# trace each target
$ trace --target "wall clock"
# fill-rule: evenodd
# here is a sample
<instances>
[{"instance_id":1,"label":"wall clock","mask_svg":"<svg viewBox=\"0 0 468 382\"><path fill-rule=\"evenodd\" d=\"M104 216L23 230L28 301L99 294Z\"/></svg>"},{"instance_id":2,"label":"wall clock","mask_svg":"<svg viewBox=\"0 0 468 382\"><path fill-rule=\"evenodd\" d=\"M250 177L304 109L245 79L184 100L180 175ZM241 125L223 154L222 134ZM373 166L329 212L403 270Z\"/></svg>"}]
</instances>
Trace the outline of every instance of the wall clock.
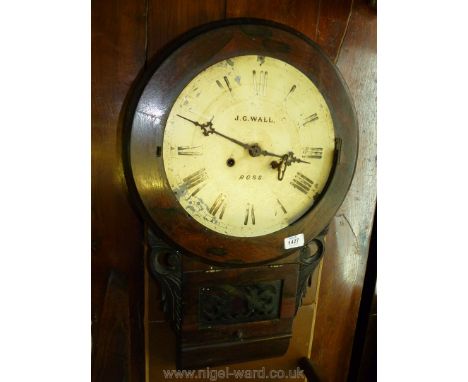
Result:
<instances>
[{"instance_id":1,"label":"wall clock","mask_svg":"<svg viewBox=\"0 0 468 382\"><path fill-rule=\"evenodd\" d=\"M152 66L139 81L127 114L125 142L125 161L127 182L147 225L147 240L151 272L162 284L164 307L177 334L178 367L191 368L279 355L286 351L291 335L291 326L307 281L324 252L324 231L344 199L351 182L357 158L358 130L354 109L346 86L337 69L316 44L298 32L277 24L258 20L238 19L203 27L185 37L178 46Z\"/></svg>"}]
</instances>

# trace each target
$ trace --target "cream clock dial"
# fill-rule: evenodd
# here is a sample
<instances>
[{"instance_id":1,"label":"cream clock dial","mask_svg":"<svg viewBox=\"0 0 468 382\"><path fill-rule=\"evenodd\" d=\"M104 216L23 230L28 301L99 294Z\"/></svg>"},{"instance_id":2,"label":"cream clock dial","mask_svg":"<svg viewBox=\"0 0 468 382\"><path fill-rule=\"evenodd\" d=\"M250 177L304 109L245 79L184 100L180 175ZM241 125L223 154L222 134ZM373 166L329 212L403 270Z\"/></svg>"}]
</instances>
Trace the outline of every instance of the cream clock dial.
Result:
<instances>
[{"instance_id":1,"label":"cream clock dial","mask_svg":"<svg viewBox=\"0 0 468 382\"><path fill-rule=\"evenodd\" d=\"M163 137L163 158L165 171L171 188L180 204L191 217L210 230L226 235L240 237L255 237L275 232L295 222L312 207L324 189L332 169L335 145L333 122L326 102L314 83L299 70L285 62L271 57L247 55L234 57L220 62L199 73L180 93L169 114Z\"/></svg>"}]
</instances>

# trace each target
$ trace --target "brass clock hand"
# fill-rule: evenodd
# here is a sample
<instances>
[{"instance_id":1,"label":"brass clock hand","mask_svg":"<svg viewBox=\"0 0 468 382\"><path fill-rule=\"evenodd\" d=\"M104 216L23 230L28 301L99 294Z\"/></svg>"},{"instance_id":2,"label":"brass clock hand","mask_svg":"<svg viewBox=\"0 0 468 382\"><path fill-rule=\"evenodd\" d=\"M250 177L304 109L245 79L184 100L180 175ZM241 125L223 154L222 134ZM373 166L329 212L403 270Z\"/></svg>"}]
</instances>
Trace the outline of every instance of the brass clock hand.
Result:
<instances>
[{"instance_id":1,"label":"brass clock hand","mask_svg":"<svg viewBox=\"0 0 468 382\"><path fill-rule=\"evenodd\" d=\"M261 155L266 156L271 156L280 158L284 158L286 155L288 164L289 165L294 162L299 163L303 163L310 164L310 162L305 161L295 157L293 152L289 152L289 153L284 155L280 155L264 150L263 150L256 144L255 144L250 147L249 152L252 151L251 154L253 156L257 156ZM273 162L277 164L279 163L277 162Z\"/></svg>"},{"instance_id":2,"label":"brass clock hand","mask_svg":"<svg viewBox=\"0 0 468 382\"><path fill-rule=\"evenodd\" d=\"M205 125L208 125L210 130L209 133L216 134L242 147L247 150L252 157L256 157L261 155L266 156L272 156L282 158L282 156L269 152L265 150L262 150L258 144L254 144L252 145L244 143L236 139L219 132L212 127L212 122L210 121ZM300 159L294 158L295 161L301 161ZM309 162L304 162L307 163Z\"/></svg>"},{"instance_id":3,"label":"brass clock hand","mask_svg":"<svg viewBox=\"0 0 468 382\"><path fill-rule=\"evenodd\" d=\"M247 144L244 143L228 136L221 133L217 131L212 128L212 132L238 145L250 151L251 145Z\"/></svg>"},{"instance_id":4,"label":"brass clock hand","mask_svg":"<svg viewBox=\"0 0 468 382\"><path fill-rule=\"evenodd\" d=\"M283 180L286 169L289 166L293 163L303 163L310 164L310 162L305 161L295 157L293 152L289 152L289 153L282 156L281 158L282 158L279 162L279 163L275 161L271 162L271 165L273 169L277 168L278 170L278 180L281 181Z\"/></svg>"},{"instance_id":5,"label":"brass clock hand","mask_svg":"<svg viewBox=\"0 0 468 382\"><path fill-rule=\"evenodd\" d=\"M220 136L244 148L245 149L249 150L249 153L253 156L258 156L252 154L251 149L252 145L247 144L226 135L217 131L213 128L212 120L206 123L201 124L198 122L177 114L179 117L188 121L199 127L203 130L203 133L206 137L210 134L215 134Z\"/></svg>"},{"instance_id":6,"label":"brass clock hand","mask_svg":"<svg viewBox=\"0 0 468 382\"><path fill-rule=\"evenodd\" d=\"M207 136L210 134L212 134L215 132L213 128L212 129L212 125L211 121L201 124L198 122L190 119L181 115L177 114L177 116L188 121L201 128L204 135Z\"/></svg>"},{"instance_id":7,"label":"brass clock hand","mask_svg":"<svg viewBox=\"0 0 468 382\"><path fill-rule=\"evenodd\" d=\"M208 122L202 124L196 121L190 119L181 115L177 114L177 116L188 121L202 129L204 135L207 136L210 134L215 134L224 138L242 147L247 150L252 157L263 156L271 156L276 157L281 159L279 163L274 161L271 164L273 168L278 168L278 180L283 180L287 165L288 166L295 162L311 164L310 162L304 161L294 156L293 152L283 155L274 154L266 150L262 150L260 146L257 144L250 145L242 142L234 138L228 136L215 130L212 122L213 118Z\"/></svg>"},{"instance_id":8,"label":"brass clock hand","mask_svg":"<svg viewBox=\"0 0 468 382\"><path fill-rule=\"evenodd\" d=\"M284 174L288 165L288 162L289 154L293 154L291 152L289 153L284 155L281 160L278 166L278 180L281 181L283 180L284 176Z\"/></svg>"},{"instance_id":9,"label":"brass clock hand","mask_svg":"<svg viewBox=\"0 0 468 382\"><path fill-rule=\"evenodd\" d=\"M250 155L254 157L262 155L263 156L271 156L275 157L282 158L282 156L277 154L272 153L265 150L262 150L258 144L254 144L249 147L249 151Z\"/></svg>"},{"instance_id":10,"label":"brass clock hand","mask_svg":"<svg viewBox=\"0 0 468 382\"><path fill-rule=\"evenodd\" d=\"M290 159L290 163L288 164L295 163L303 163L310 164L310 162L302 160L298 158L294 157L294 155L292 155ZM292 154L294 153L289 153Z\"/></svg>"}]
</instances>

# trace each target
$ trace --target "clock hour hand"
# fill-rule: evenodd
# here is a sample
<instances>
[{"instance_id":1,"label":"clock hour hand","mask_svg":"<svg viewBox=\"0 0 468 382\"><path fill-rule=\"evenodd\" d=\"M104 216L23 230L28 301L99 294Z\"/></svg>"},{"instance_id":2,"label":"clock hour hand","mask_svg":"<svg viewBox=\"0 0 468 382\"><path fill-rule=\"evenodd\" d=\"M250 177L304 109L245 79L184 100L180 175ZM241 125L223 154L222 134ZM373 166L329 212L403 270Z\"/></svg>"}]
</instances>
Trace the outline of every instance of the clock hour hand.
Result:
<instances>
[{"instance_id":1,"label":"clock hour hand","mask_svg":"<svg viewBox=\"0 0 468 382\"><path fill-rule=\"evenodd\" d=\"M275 157L282 158L282 156L277 154L272 153L265 150L262 150L258 144L252 144L254 145L249 145L249 151L250 155L254 157L262 155L263 156L271 156Z\"/></svg>"},{"instance_id":2,"label":"clock hour hand","mask_svg":"<svg viewBox=\"0 0 468 382\"><path fill-rule=\"evenodd\" d=\"M266 156L271 156L281 158L288 157L284 160L288 163L286 164L289 165L296 162L299 163L303 163L310 164L310 162L305 161L295 157L293 152L289 152L289 153L284 155L280 155L264 150L263 150L256 144L250 146L249 153L250 151L252 156L257 156L261 155ZM278 165L278 162L271 162L273 163L277 163Z\"/></svg>"},{"instance_id":3,"label":"clock hour hand","mask_svg":"<svg viewBox=\"0 0 468 382\"><path fill-rule=\"evenodd\" d=\"M271 162L271 166L275 169L275 167L278 171L278 180L281 181L283 180L286 169L289 166L293 163L303 163L310 164L310 162L305 161L295 157L293 152L289 152L289 153L282 156L280 161L278 162L275 161Z\"/></svg>"},{"instance_id":4,"label":"clock hour hand","mask_svg":"<svg viewBox=\"0 0 468 382\"><path fill-rule=\"evenodd\" d=\"M302 160L298 158L294 157L294 156L293 154L289 160L290 161L288 165L290 165L292 163L303 163L310 164L310 162ZM292 154L294 153L289 153Z\"/></svg>"}]
</instances>

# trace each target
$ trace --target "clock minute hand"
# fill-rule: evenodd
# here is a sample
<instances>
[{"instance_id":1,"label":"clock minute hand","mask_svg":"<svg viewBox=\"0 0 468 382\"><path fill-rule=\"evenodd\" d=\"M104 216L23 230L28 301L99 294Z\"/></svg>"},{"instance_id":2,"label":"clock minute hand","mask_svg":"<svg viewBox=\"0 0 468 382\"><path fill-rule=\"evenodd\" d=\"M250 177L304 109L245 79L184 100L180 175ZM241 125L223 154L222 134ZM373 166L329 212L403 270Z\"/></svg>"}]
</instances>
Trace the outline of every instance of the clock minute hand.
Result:
<instances>
[{"instance_id":1,"label":"clock minute hand","mask_svg":"<svg viewBox=\"0 0 468 382\"><path fill-rule=\"evenodd\" d=\"M256 156L257 155L253 155L251 151L252 145L247 144L240 141L234 138L228 136L215 130L211 121L201 124L198 122L190 119L181 115L177 114L177 116L190 122L199 127L203 130L203 133L206 137L210 134L215 134L224 138L244 148L245 149L249 150L252 156Z\"/></svg>"},{"instance_id":2,"label":"clock minute hand","mask_svg":"<svg viewBox=\"0 0 468 382\"><path fill-rule=\"evenodd\" d=\"M212 129L212 133L216 134L238 145L250 151L251 145L244 143L217 131L213 128L210 129Z\"/></svg>"},{"instance_id":3,"label":"clock minute hand","mask_svg":"<svg viewBox=\"0 0 468 382\"><path fill-rule=\"evenodd\" d=\"M201 128L204 135L207 136L210 134L216 133L215 132L213 126L212 128L212 123L211 121L202 124L196 121L190 119L181 115L177 114L177 116L190 122L196 126L200 127Z\"/></svg>"}]
</instances>

